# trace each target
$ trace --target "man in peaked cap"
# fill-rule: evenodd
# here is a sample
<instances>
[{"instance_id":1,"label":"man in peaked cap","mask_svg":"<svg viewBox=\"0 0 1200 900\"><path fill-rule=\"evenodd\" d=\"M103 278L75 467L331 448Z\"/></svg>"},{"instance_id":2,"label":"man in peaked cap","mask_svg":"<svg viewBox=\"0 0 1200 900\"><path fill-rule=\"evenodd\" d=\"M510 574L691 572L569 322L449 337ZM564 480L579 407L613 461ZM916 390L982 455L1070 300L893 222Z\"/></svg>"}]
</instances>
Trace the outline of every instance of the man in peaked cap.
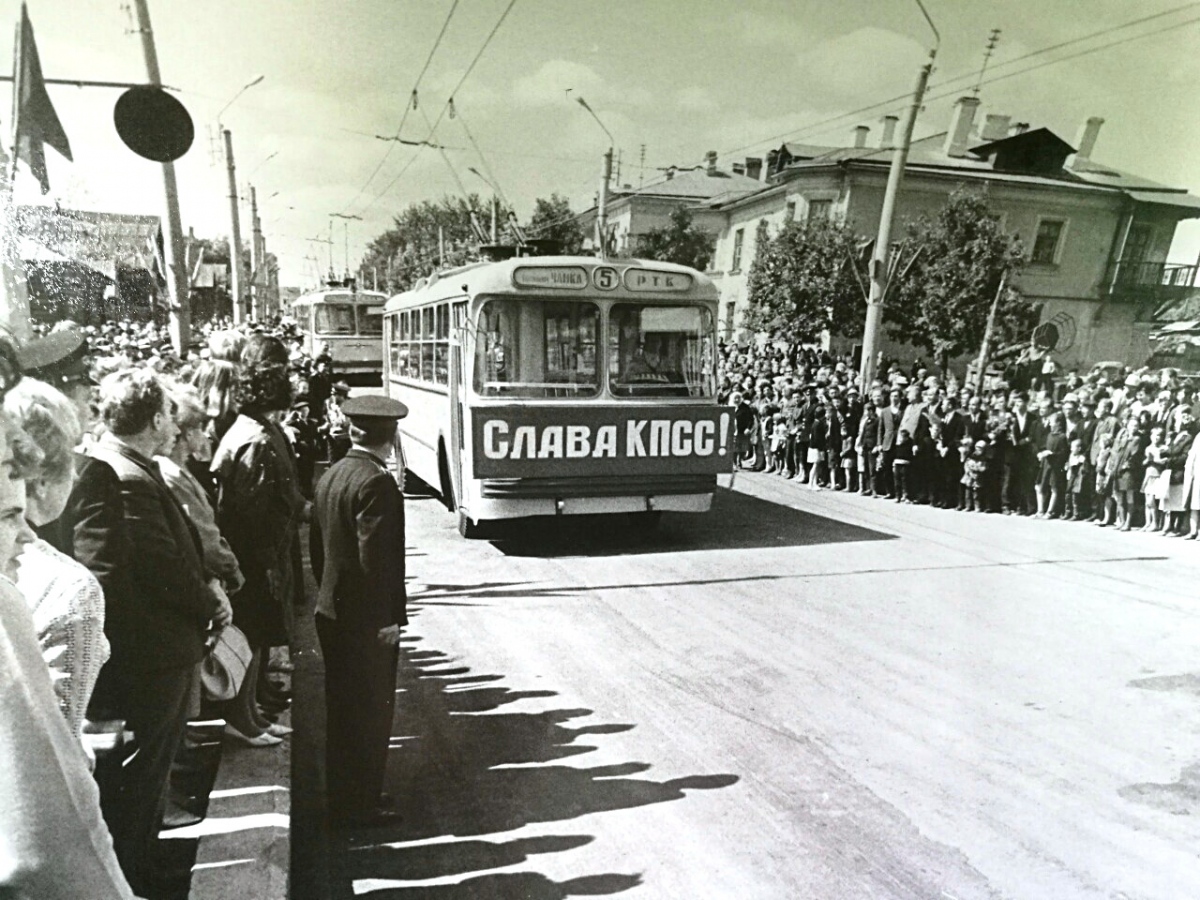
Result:
<instances>
[{"instance_id":1,"label":"man in peaked cap","mask_svg":"<svg viewBox=\"0 0 1200 900\"><path fill-rule=\"evenodd\" d=\"M326 774L328 805L333 825L357 827L395 823L398 814L383 803L382 791L395 699L395 684L401 628L406 625L404 506L402 494L385 461L393 449L397 421L407 415L408 409L396 400L376 395L346 399L343 409L350 422L351 450L325 473L316 488L310 542L313 570L319 585L315 619L325 665L327 717Z\"/></svg>"}]
</instances>

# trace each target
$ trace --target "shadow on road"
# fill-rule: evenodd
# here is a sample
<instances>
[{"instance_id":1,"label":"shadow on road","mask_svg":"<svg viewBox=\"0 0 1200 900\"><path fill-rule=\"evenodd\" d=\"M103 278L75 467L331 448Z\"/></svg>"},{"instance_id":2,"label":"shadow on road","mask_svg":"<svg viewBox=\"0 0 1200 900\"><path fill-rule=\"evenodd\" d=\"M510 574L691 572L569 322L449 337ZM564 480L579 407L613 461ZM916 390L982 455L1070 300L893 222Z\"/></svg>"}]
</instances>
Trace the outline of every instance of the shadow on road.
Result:
<instances>
[{"instance_id":1,"label":"shadow on road","mask_svg":"<svg viewBox=\"0 0 1200 900\"><path fill-rule=\"evenodd\" d=\"M620 515L572 516L523 519L489 524L489 538L505 555L534 557L601 556L690 551L787 547L896 539L894 535L843 522L724 488L718 488L711 511L705 514L665 513L657 532L638 528L633 518Z\"/></svg>"},{"instance_id":2,"label":"shadow on road","mask_svg":"<svg viewBox=\"0 0 1200 900\"><path fill-rule=\"evenodd\" d=\"M342 832L322 830L327 849L327 881L319 889L292 876L292 897L349 897L364 891L377 898L434 898L440 900L554 900L576 896L612 895L640 885L643 877L635 873L601 873L557 882L536 871L496 872L490 870L524 864L536 867L536 857L572 851L596 840L592 835L571 832L503 840L495 837L537 823L564 823L587 815L683 799L689 791L725 788L739 781L733 774L700 775L661 781L646 777L650 763L636 762L590 767L562 764L596 750L595 737L632 730L634 724L587 721L593 711L583 708L552 708L527 713L505 709L518 701L553 699L553 690L515 690L496 683L503 676L473 673L439 651L420 648L416 635L404 638L397 687L397 711L386 790L395 798L404 818L395 826ZM308 803L308 827L320 827L310 815L319 804ZM305 702L321 703L319 693Z\"/></svg>"}]
</instances>

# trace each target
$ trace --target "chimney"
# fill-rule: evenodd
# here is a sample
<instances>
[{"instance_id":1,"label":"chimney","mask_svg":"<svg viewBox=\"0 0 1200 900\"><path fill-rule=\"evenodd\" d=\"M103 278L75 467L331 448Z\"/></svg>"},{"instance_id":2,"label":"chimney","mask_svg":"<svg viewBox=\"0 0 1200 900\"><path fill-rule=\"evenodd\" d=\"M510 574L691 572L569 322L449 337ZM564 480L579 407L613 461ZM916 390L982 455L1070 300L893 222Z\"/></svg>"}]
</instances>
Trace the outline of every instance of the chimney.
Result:
<instances>
[{"instance_id":1,"label":"chimney","mask_svg":"<svg viewBox=\"0 0 1200 900\"><path fill-rule=\"evenodd\" d=\"M732 163L731 168L733 174L740 175L745 175L745 163Z\"/></svg>"},{"instance_id":2,"label":"chimney","mask_svg":"<svg viewBox=\"0 0 1200 900\"><path fill-rule=\"evenodd\" d=\"M779 170L780 166L779 164L780 150L769 150L766 159L766 177L769 178L769 176Z\"/></svg>"},{"instance_id":3,"label":"chimney","mask_svg":"<svg viewBox=\"0 0 1200 900\"><path fill-rule=\"evenodd\" d=\"M715 176L717 173L717 159L718 155L716 151L709 150L705 156L707 175L710 176Z\"/></svg>"},{"instance_id":4,"label":"chimney","mask_svg":"<svg viewBox=\"0 0 1200 900\"><path fill-rule=\"evenodd\" d=\"M1099 117L1089 117L1081 128L1076 139L1076 150L1075 157L1071 164L1073 168L1080 163L1089 161L1093 151L1101 128L1105 120Z\"/></svg>"},{"instance_id":5,"label":"chimney","mask_svg":"<svg viewBox=\"0 0 1200 900\"><path fill-rule=\"evenodd\" d=\"M861 148L865 147L867 138L869 131L869 127L864 125L855 126L854 148Z\"/></svg>"},{"instance_id":6,"label":"chimney","mask_svg":"<svg viewBox=\"0 0 1200 900\"><path fill-rule=\"evenodd\" d=\"M1026 132L1030 128L1029 123L1025 122L1018 122L1013 124L1009 130L1009 136L1015 136Z\"/></svg>"},{"instance_id":7,"label":"chimney","mask_svg":"<svg viewBox=\"0 0 1200 900\"><path fill-rule=\"evenodd\" d=\"M988 114L985 118L985 123L980 135L981 139L985 141L994 141L1002 139L1008 136L1011 117L1006 115Z\"/></svg>"},{"instance_id":8,"label":"chimney","mask_svg":"<svg viewBox=\"0 0 1200 900\"><path fill-rule=\"evenodd\" d=\"M762 158L756 157L747 157L745 160L745 173L747 177L756 180L761 180L763 172L763 162Z\"/></svg>"},{"instance_id":9,"label":"chimney","mask_svg":"<svg viewBox=\"0 0 1200 900\"><path fill-rule=\"evenodd\" d=\"M957 100L950 128L947 133L944 148L946 155L953 157L962 157L966 155L976 112L980 104L980 100L975 97L962 97Z\"/></svg>"},{"instance_id":10,"label":"chimney","mask_svg":"<svg viewBox=\"0 0 1200 900\"><path fill-rule=\"evenodd\" d=\"M665 177L667 181L672 180L675 174L676 170L675 166L671 166L666 169Z\"/></svg>"},{"instance_id":11,"label":"chimney","mask_svg":"<svg viewBox=\"0 0 1200 900\"><path fill-rule=\"evenodd\" d=\"M882 132L879 144L879 148L890 148L894 146L894 138L896 125L898 124L899 117L893 114L883 116L881 120L882 126Z\"/></svg>"}]
</instances>

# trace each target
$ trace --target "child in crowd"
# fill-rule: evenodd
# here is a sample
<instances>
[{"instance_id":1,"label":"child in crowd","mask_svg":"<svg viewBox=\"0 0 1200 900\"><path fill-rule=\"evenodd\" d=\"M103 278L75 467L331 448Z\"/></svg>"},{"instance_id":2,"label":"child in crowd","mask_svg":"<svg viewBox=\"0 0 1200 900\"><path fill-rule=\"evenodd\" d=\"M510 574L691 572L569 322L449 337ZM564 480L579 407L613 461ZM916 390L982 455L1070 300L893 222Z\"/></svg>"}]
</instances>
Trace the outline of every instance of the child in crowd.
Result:
<instances>
[{"instance_id":1,"label":"child in crowd","mask_svg":"<svg viewBox=\"0 0 1200 900\"><path fill-rule=\"evenodd\" d=\"M908 470L913 460L914 450L912 438L907 429L900 429L897 435L893 449L893 477L896 502L910 503L908 488Z\"/></svg>"},{"instance_id":2,"label":"child in crowd","mask_svg":"<svg viewBox=\"0 0 1200 900\"><path fill-rule=\"evenodd\" d=\"M1161 521L1158 482L1163 470L1165 447L1163 427L1156 425L1150 429L1150 442L1145 451L1144 462L1144 473L1141 490L1144 495L1145 521L1142 530L1148 532L1161 531Z\"/></svg>"},{"instance_id":3,"label":"child in crowd","mask_svg":"<svg viewBox=\"0 0 1200 900\"><path fill-rule=\"evenodd\" d=\"M970 511L970 505L967 487L968 483L966 475L967 469L967 462L971 459L974 449L974 442L970 436L963 436L956 449L957 467L959 474L957 489L957 510L964 511Z\"/></svg>"},{"instance_id":4,"label":"child in crowd","mask_svg":"<svg viewBox=\"0 0 1200 900\"><path fill-rule=\"evenodd\" d=\"M1113 436L1110 432L1100 435L1100 448L1097 454L1095 470L1095 493L1094 502L1102 513L1097 526L1104 527L1113 524L1114 518L1114 503L1112 495L1112 474L1109 469L1113 443Z\"/></svg>"},{"instance_id":5,"label":"child in crowd","mask_svg":"<svg viewBox=\"0 0 1200 900\"><path fill-rule=\"evenodd\" d=\"M774 472L783 476L786 472L786 456L788 436L787 425L782 414L774 414L772 422L772 429L770 437L770 451L771 461L767 472Z\"/></svg>"},{"instance_id":6,"label":"child in crowd","mask_svg":"<svg viewBox=\"0 0 1200 900\"><path fill-rule=\"evenodd\" d=\"M983 505L980 490L988 465L987 453L988 449L986 441L982 439L974 443L970 456L965 460L962 481L965 488L964 495L964 509L968 511L983 512Z\"/></svg>"},{"instance_id":7,"label":"child in crowd","mask_svg":"<svg viewBox=\"0 0 1200 900\"><path fill-rule=\"evenodd\" d=\"M1083 496L1085 484L1085 475L1087 464L1087 456L1084 450L1083 439L1075 438L1071 441L1066 470L1066 509L1063 518L1078 521L1083 518Z\"/></svg>"}]
</instances>

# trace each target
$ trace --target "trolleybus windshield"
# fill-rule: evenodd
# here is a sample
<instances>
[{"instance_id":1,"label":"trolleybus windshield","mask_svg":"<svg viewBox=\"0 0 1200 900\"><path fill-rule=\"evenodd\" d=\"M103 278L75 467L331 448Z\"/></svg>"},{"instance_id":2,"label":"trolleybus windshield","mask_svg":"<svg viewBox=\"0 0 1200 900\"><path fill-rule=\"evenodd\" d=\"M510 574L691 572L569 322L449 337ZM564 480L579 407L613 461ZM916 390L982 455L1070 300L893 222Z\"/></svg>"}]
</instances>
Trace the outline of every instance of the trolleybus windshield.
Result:
<instances>
[{"instance_id":1,"label":"trolleybus windshield","mask_svg":"<svg viewBox=\"0 0 1200 900\"><path fill-rule=\"evenodd\" d=\"M524 298L491 298L484 303L479 314L473 386L480 395L516 398L568 397L579 398L596 396L600 390L597 344L600 327L600 310L596 304L585 300L567 301Z\"/></svg>"},{"instance_id":2,"label":"trolleybus windshield","mask_svg":"<svg viewBox=\"0 0 1200 900\"><path fill-rule=\"evenodd\" d=\"M714 356L712 315L707 309L696 306L672 306L619 303L612 306L609 315L609 358L608 375L610 392L619 397L677 397L710 398L714 393Z\"/></svg>"},{"instance_id":3,"label":"trolleybus windshield","mask_svg":"<svg viewBox=\"0 0 1200 900\"><path fill-rule=\"evenodd\" d=\"M355 308L353 304L331 303L325 303L314 306L314 329L317 334L326 335L354 335L356 327L355 322Z\"/></svg>"}]
</instances>

